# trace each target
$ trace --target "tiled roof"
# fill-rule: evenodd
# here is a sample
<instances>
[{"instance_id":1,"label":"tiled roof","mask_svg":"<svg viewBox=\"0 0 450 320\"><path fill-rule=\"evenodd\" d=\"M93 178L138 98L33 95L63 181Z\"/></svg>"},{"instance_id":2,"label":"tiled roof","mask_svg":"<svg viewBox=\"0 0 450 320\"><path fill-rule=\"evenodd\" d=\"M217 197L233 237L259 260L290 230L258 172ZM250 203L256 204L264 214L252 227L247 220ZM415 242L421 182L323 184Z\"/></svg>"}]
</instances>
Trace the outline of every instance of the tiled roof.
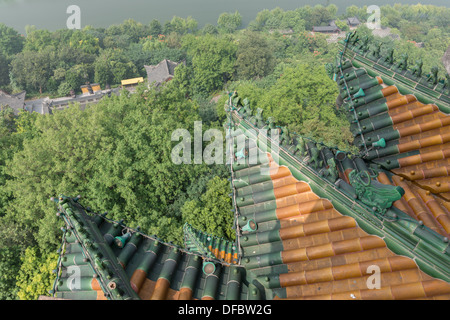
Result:
<instances>
[{"instance_id":1,"label":"tiled roof","mask_svg":"<svg viewBox=\"0 0 450 320\"><path fill-rule=\"evenodd\" d=\"M56 110L62 110L68 108L72 104L79 104L80 109L83 110L85 109L87 105L91 105L97 103L105 96L110 96L111 94L120 95L120 87L117 88L94 91L92 94L83 94L73 97L63 97L52 99L48 98L26 101L25 104L24 109L29 112L37 112L41 114L52 114ZM97 84L91 84L90 86L94 87Z\"/></svg>"},{"instance_id":2,"label":"tiled roof","mask_svg":"<svg viewBox=\"0 0 450 320\"><path fill-rule=\"evenodd\" d=\"M61 259L58 263L58 276L55 282L54 294L58 298L79 300L84 299L142 299L146 300L175 299L251 299L260 297L260 292L254 285L242 283L243 267L226 262L227 256L222 259L199 254L170 243L166 243L155 237L145 235L138 229L130 229L121 221L110 221L103 215L90 212L78 203L78 198L61 197L54 200L58 203L59 215L66 221L66 227L63 231L64 237Z\"/></svg>"},{"instance_id":3,"label":"tiled roof","mask_svg":"<svg viewBox=\"0 0 450 320\"><path fill-rule=\"evenodd\" d=\"M154 84L157 86L162 83L166 81L171 79L174 75L174 71L176 67L179 63L171 61L167 59L165 59L158 64L150 66L144 65L147 72L148 84Z\"/></svg>"},{"instance_id":4,"label":"tiled roof","mask_svg":"<svg viewBox=\"0 0 450 320\"><path fill-rule=\"evenodd\" d=\"M237 244L226 239L205 233L192 227L192 226L186 223L183 228L184 233L185 247L188 250L192 252L196 252L215 259L219 259L231 264L239 264L239 256Z\"/></svg>"},{"instance_id":5,"label":"tiled roof","mask_svg":"<svg viewBox=\"0 0 450 320\"><path fill-rule=\"evenodd\" d=\"M342 107L346 110L355 139L355 145L359 147L364 154L364 158L395 174L389 183L402 186L407 191L402 201L404 211L424 222L437 232L448 237L450 232L450 220L448 212L450 196L450 89L448 81L437 79L432 81L433 74L422 75L422 71L415 76L409 67L402 67L404 60L391 63L385 61L385 57L375 57L370 50L363 51L357 44L348 46L345 56L351 58L342 62L342 73L337 80L344 103ZM373 143L382 140L386 144L382 147L373 147ZM348 94L352 96L351 102Z\"/></svg>"},{"instance_id":6,"label":"tiled roof","mask_svg":"<svg viewBox=\"0 0 450 320\"><path fill-rule=\"evenodd\" d=\"M312 31L317 32L337 32L341 30L336 26L314 26Z\"/></svg>"},{"instance_id":7,"label":"tiled roof","mask_svg":"<svg viewBox=\"0 0 450 320\"><path fill-rule=\"evenodd\" d=\"M361 229L352 217L342 215L329 200L320 197L312 191L307 183L295 179L286 167L280 167L270 159L268 165L272 172L268 185L272 185L272 190L252 194L252 204L240 206L242 226L249 219L253 219L258 226L258 231L243 238L241 242L244 250L243 264L247 269L258 275L258 280L266 287L274 290L274 298L301 299L391 299L421 298L450 293L450 284L432 278L421 271L412 259L397 255L390 251L381 237L370 235ZM379 291L370 289L367 284L372 273L370 266L378 266L382 272ZM250 186L256 190L263 183L255 183ZM431 287L440 289L433 292Z\"/></svg>"},{"instance_id":8,"label":"tiled roof","mask_svg":"<svg viewBox=\"0 0 450 320\"><path fill-rule=\"evenodd\" d=\"M318 145L307 142L303 150L294 143L279 149L279 161L274 161L270 152L250 168L248 164L255 152L249 147L249 160L244 165L234 165L236 193L240 216L238 220L241 227L251 220L257 224L257 230L250 234L241 236L240 241L243 251L242 264L247 270L256 275L259 282L272 291L274 298L297 299L381 299L450 298L449 268L450 250L447 240L393 206L383 215L377 214L376 210L367 207L358 196L348 177L350 171L377 170L367 167L362 159L342 159L336 151L323 147L320 151L321 162L314 169L312 159ZM235 116L244 133L258 131L256 117L241 119ZM378 266L381 271L380 289L372 289L367 286L372 272L370 266ZM324 165L331 157L338 160L338 176L326 173L330 166ZM392 174L379 169L377 179L371 183L385 186L385 180ZM430 256L435 254L440 257L436 260ZM416 250L425 245L422 252ZM241 115L246 116L241 108ZM261 174L265 169L268 174ZM411 241L411 246L404 244Z\"/></svg>"},{"instance_id":9,"label":"tiled roof","mask_svg":"<svg viewBox=\"0 0 450 320\"><path fill-rule=\"evenodd\" d=\"M355 26L360 24L360 23L359 19L355 16L353 17L351 17L347 18L347 21L349 25Z\"/></svg>"}]
</instances>

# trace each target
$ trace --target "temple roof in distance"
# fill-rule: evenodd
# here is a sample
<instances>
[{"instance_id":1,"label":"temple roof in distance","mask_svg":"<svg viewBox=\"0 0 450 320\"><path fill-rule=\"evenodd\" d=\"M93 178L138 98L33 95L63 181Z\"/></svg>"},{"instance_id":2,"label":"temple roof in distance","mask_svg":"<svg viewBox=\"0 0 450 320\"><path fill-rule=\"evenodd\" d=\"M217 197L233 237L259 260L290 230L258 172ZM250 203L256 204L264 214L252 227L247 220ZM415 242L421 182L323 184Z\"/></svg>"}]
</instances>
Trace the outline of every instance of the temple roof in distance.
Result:
<instances>
[{"instance_id":1,"label":"temple roof in distance","mask_svg":"<svg viewBox=\"0 0 450 320\"><path fill-rule=\"evenodd\" d=\"M156 65L150 65L152 66L143 65L147 72L148 84L150 85L154 84L156 86L160 85L160 84L172 79L174 75L175 68L180 64L167 59L165 59Z\"/></svg>"},{"instance_id":2,"label":"temple roof in distance","mask_svg":"<svg viewBox=\"0 0 450 320\"><path fill-rule=\"evenodd\" d=\"M3 107L7 106L13 109L15 114L17 114L22 110L24 109L25 99L26 92L24 91L21 92L16 94L8 94L0 89L0 108Z\"/></svg>"}]
</instances>

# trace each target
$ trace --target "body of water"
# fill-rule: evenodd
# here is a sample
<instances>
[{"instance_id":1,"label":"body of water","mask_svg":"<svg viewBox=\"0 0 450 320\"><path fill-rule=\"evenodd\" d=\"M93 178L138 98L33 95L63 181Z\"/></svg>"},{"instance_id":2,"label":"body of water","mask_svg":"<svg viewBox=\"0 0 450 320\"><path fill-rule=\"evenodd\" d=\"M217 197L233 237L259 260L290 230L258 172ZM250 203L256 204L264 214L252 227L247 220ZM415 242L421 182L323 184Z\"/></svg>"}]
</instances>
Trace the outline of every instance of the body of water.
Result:
<instances>
[{"instance_id":1,"label":"body of water","mask_svg":"<svg viewBox=\"0 0 450 320\"><path fill-rule=\"evenodd\" d=\"M34 25L40 29L48 29L52 31L66 27L66 22L70 14L65 13L70 5L78 5L81 10L81 27L88 25L96 27L106 27L110 25L120 23L130 18L146 24L156 18L162 23L170 19L175 15L185 18L191 16L198 21L200 27L207 23L216 24L218 18L221 13L239 11L243 18L243 27L255 18L257 13L264 9L272 9L278 6L286 10L290 10L307 5L313 6L317 4L327 5L333 3L338 6L339 12L343 12L347 6L353 5L360 6L376 4L380 6L397 2L404 4L417 4L418 0L325 0L314 2L310 0L230 0L224 1L212 0L86 0L0 0L0 22L12 27L21 33L25 32L25 25ZM421 4L431 4L439 6L449 6L449 0L420 0Z\"/></svg>"}]
</instances>

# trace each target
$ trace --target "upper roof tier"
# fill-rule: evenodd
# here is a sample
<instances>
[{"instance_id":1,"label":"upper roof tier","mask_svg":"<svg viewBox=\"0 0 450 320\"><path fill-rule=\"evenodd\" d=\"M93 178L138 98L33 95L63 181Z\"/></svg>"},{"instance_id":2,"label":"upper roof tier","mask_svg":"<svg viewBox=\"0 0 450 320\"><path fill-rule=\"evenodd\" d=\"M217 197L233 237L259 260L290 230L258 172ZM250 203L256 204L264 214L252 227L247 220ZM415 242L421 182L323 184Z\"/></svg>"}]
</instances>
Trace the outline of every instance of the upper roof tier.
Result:
<instances>
[{"instance_id":1,"label":"upper roof tier","mask_svg":"<svg viewBox=\"0 0 450 320\"><path fill-rule=\"evenodd\" d=\"M443 113L450 114L450 77L448 73L440 74L437 66L429 70L423 70L423 61L419 59L415 61L411 61L407 52L402 53L396 60L394 57L394 49L380 42L372 41L366 36L360 36L357 31L348 34L346 39L339 42L342 45L341 58L338 63L347 63L342 67L348 67L363 68L369 76L376 77L380 77L387 86L395 85L400 93L404 95L410 94L414 94L417 100L425 104L435 104Z\"/></svg>"}]
</instances>

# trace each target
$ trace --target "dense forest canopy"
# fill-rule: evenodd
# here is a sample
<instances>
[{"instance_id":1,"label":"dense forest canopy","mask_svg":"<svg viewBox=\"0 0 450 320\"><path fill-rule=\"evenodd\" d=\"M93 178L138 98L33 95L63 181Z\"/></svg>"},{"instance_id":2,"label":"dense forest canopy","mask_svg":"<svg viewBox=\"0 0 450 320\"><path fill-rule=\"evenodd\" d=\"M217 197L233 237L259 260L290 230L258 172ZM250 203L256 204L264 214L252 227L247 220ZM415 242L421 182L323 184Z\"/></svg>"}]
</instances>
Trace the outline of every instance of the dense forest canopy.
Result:
<instances>
[{"instance_id":1,"label":"dense forest canopy","mask_svg":"<svg viewBox=\"0 0 450 320\"><path fill-rule=\"evenodd\" d=\"M25 36L0 22L0 89L14 94L26 89L28 98L67 96L72 89L80 93L80 86L88 82L115 87L124 79L147 75L143 65L155 65L164 59L185 63L178 66L173 80L158 90L141 85L133 95L123 90L122 95L107 97L83 111L76 105L50 115L22 112L17 117L10 108L3 106L0 111L0 269L0 299L34 299L41 294L46 294L54 276L51 271L55 266L62 224L55 215L56 209L49 197L61 194L72 196L82 195L84 203L97 212L107 212L110 219L124 219L130 227L140 226L146 233L182 245L182 226L186 222L211 234L233 239L229 170L225 165L175 165L170 156L174 143L169 136L175 129L182 128L193 132L194 121L202 121L202 130L221 129L225 116L226 91L238 90L240 96L249 98L251 109L262 108L266 117L271 116L290 130L344 150L352 150L352 137L347 120L334 106L338 91L324 68L325 63L334 61L338 50L336 43L328 43L326 35L310 32L313 26L324 26L333 20L346 31L346 18L357 16L362 22L368 19L367 7L350 6L339 16L336 5L307 6L287 11L278 8L260 11L247 26L242 26L242 18L237 10L219 15L216 25L208 24L199 29L196 19L176 17L164 22L155 19L145 24L130 20L105 28L86 27L80 30L59 30L52 32L27 26ZM397 56L407 51L411 60L422 58L425 71L436 65L443 71L440 59L450 44L450 9L428 5L403 5L381 6L381 25L401 37L397 39L375 37L363 23L358 29L375 40L395 48ZM423 49L417 46L422 41Z\"/></svg>"}]
</instances>

